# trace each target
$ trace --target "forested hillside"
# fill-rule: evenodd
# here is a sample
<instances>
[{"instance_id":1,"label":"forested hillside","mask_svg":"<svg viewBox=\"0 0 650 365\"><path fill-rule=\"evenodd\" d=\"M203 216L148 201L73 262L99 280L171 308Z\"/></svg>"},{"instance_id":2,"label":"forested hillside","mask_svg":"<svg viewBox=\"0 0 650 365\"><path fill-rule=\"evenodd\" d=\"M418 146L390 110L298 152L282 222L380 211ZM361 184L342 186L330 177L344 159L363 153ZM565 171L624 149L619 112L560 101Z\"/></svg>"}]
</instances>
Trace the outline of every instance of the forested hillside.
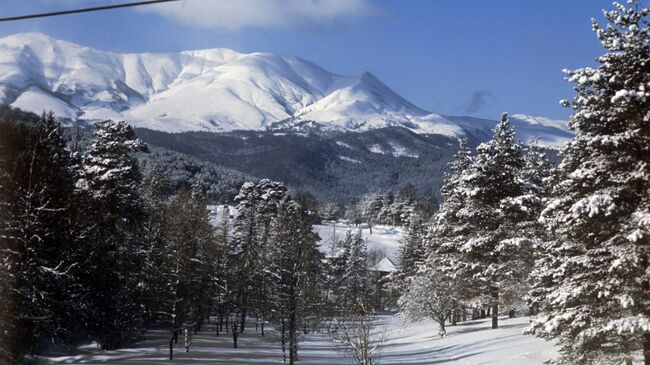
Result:
<instances>
[{"instance_id":1,"label":"forested hillside","mask_svg":"<svg viewBox=\"0 0 650 365\"><path fill-rule=\"evenodd\" d=\"M419 135L402 128L385 128L361 133L324 134L310 134L290 132L267 132L245 131L218 134L214 133L191 132L173 134L137 128L136 132L141 139L149 144L184 153L198 159L254 176L285 182L292 190L308 192L320 200L335 200L346 203L372 192L391 190L395 192L408 185L415 186L419 195L427 194L439 197L439 189L446 166L457 147L457 140L439 135Z\"/></svg>"}]
</instances>

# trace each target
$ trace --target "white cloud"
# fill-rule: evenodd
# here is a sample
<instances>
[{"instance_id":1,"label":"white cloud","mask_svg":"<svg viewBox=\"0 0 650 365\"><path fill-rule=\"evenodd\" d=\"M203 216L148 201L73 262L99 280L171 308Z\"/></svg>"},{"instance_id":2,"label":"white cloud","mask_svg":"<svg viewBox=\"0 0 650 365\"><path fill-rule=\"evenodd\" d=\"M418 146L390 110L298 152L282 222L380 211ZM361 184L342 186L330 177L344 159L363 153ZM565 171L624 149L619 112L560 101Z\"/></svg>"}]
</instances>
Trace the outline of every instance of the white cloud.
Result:
<instances>
[{"instance_id":1,"label":"white cloud","mask_svg":"<svg viewBox=\"0 0 650 365\"><path fill-rule=\"evenodd\" d=\"M368 0L183 0L185 1L142 7L144 11L157 13L185 23L208 28L215 28L233 31L248 27L290 27L310 25L324 25L338 21L373 15L378 13L378 8Z\"/></svg>"}]
</instances>

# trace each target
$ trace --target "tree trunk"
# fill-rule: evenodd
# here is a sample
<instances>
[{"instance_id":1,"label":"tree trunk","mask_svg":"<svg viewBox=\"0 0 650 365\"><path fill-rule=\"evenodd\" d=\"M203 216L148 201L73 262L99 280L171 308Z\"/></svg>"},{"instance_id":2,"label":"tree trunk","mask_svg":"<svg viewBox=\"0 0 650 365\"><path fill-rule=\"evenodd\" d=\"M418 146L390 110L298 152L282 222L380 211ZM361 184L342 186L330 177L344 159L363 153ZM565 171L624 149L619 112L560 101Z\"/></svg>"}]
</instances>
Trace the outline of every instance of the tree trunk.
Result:
<instances>
[{"instance_id":1,"label":"tree trunk","mask_svg":"<svg viewBox=\"0 0 650 365\"><path fill-rule=\"evenodd\" d=\"M481 309L480 312L480 319L482 319L486 318L486 313L485 309Z\"/></svg>"},{"instance_id":2,"label":"tree trunk","mask_svg":"<svg viewBox=\"0 0 650 365\"><path fill-rule=\"evenodd\" d=\"M647 332L643 334L643 363L646 365L650 365L650 333ZM643 272L648 272L648 255L642 256L641 265L644 269ZM650 289L650 282L646 279L641 282L641 288L647 293Z\"/></svg>"},{"instance_id":3,"label":"tree trunk","mask_svg":"<svg viewBox=\"0 0 650 365\"><path fill-rule=\"evenodd\" d=\"M242 309L240 324L241 329L240 332L242 333L244 332L246 316L246 309L245 307L243 308Z\"/></svg>"},{"instance_id":4,"label":"tree trunk","mask_svg":"<svg viewBox=\"0 0 650 365\"><path fill-rule=\"evenodd\" d=\"M492 329L497 329L498 327L498 288L494 287L492 289L492 307L491 309L492 313L491 318L492 316Z\"/></svg>"},{"instance_id":5,"label":"tree trunk","mask_svg":"<svg viewBox=\"0 0 650 365\"><path fill-rule=\"evenodd\" d=\"M451 311L451 316L450 314L451 320L452 327L457 325L457 314L455 309Z\"/></svg>"},{"instance_id":6,"label":"tree trunk","mask_svg":"<svg viewBox=\"0 0 650 365\"><path fill-rule=\"evenodd\" d=\"M176 334L175 332L172 336L173 337L169 339L169 360L174 360L174 338Z\"/></svg>"},{"instance_id":7,"label":"tree trunk","mask_svg":"<svg viewBox=\"0 0 650 365\"><path fill-rule=\"evenodd\" d=\"M291 300L289 318L289 365L294 365L295 361L297 361L297 331L296 308L296 300L297 300L293 283L290 288L290 296Z\"/></svg>"},{"instance_id":8,"label":"tree trunk","mask_svg":"<svg viewBox=\"0 0 650 365\"><path fill-rule=\"evenodd\" d=\"M646 365L650 365L650 333L645 333L643 336L643 363Z\"/></svg>"},{"instance_id":9,"label":"tree trunk","mask_svg":"<svg viewBox=\"0 0 650 365\"><path fill-rule=\"evenodd\" d=\"M238 332L238 330L236 322L233 322L232 327L233 346L235 348L237 348Z\"/></svg>"},{"instance_id":10,"label":"tree trunk","mask_svg":"<svg viewBox=\"0 0 650 365\"><path fill-rule=\"evenodd\" d=\"M284 318L282 318L281 323L281 344L283 356L283 363L286 363L286 329L285 322Z\"/></svg>"},{"instance_id":11,"label":"tree trunk","mask_svg":"<svg viewBox=\"0 0 650 365\"><path fill-rule=\"evenodd\" d=\"M516 313L514 308L512 309L510 309L509 314L509 318L514 318Z\"/></svg>"}]
</instances>

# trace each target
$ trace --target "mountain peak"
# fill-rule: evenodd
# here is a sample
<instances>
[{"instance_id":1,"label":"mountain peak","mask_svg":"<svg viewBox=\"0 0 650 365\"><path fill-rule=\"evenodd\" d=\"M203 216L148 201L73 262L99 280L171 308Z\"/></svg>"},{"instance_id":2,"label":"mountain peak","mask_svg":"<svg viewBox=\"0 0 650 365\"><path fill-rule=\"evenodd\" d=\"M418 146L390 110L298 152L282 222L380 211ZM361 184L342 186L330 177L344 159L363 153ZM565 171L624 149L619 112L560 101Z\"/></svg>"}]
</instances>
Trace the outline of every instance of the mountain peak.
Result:
<instances>
[{"instance_id":1,"label":"mountain peak","mask_svg":"<svg viewBox=\"0 0 650 365\"><path fill-rule=\"evenodd\" d=\"M0 38L0 42L5 43L18 41L29 42L38 40L43 41L49 41L51 42L56 40L56 39L44 33L38 32L26 32L22 33L18 33L10 35Z\"/></svg>"},{"instance_id":2,"label":"mountain peak","mask_svg":"<svg viewBox=\"0 0 650 365\"><path fill-rule=\"evenodd\" d=\"M42 33L22 33L0 39L0 103L39 113L51 109L60 117L91 122L108 118L125 120L136 126L171 132L190 131L227 131L239 129L258 130L281 125L299 125L306 121L319 128L347 131L360 131L391 126L400 126L419 133L433 133L456 137L478 128L491 130L495 122L468 118L447 117L423 110L402 97L368 71L356 76L343 76L332 73L313 63L296 57L279 56L269 53L241 53L227 48L217 48L160 54L152 53L136 53L122 54L103 51L56 39ZM547 130L561 130L560 122L526 116L521 123L526 128L543 133Z\"/></svg>"}]
</instances>

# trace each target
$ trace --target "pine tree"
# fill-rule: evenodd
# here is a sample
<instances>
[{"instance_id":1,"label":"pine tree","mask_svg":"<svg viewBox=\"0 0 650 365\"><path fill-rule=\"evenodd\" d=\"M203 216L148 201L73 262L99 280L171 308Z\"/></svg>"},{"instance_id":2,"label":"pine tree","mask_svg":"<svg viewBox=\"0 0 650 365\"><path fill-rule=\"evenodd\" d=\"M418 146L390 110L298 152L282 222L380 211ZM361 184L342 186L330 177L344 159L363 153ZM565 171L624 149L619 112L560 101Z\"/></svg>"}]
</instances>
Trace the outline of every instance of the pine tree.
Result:
<instances>
[{"instance_id":1,"label":"pine tree","mask_svg":"<svg viewBox=\"0 0 650 365\"><path fill-rule=\"evenodd\" d=\"M629 7L615 3L616 10L603 12L609 24L603 28L594 21L593 28L606 53L598 58L598 66L568 71L569 81L575 83L576 96L572 102L564 101L574 111L569 124L577 135L562 151L563 160L558 169L557 183L542 215L551 239L544 247L544 255L536 262L535 287L531 294L542 311L532 322L528 332L543 338L556 340L562 357L557 361L585 364L631 362L635 351L642 350L645 364L650 364L650 283L647 275L650 255L650 123L650 29L647 19L649 9L640 9L634 0Z\"/></svg>"},{"instance_id":2,"label":"pine tree","mask_svg":"<svg viewBox=\"0 0 650 365\"><path fill-rule=\"evenodd\" d=\"M272 278L272 288L270 292L273 297L273 318L280 329L283 353L285 352L287 343L289 348L289 363L293 364L297 360L298 350L298 334L301 324L303 329L307 329L309 317L315 314L320 300L320 264L322 257L317 246L318 237L312 232L313 217L302 210L302 208L287 195L278 203L277 214L274 220L274 232L269 254L269 270Z\"/></svg>"},{"instance_id":3,"label":"pine tree","mask_svg":"<svg viewBox=\"0 0 650 365\"><path fill-rule=\"evenodd\" d=\"M361 234L361 230L351 235L351 239L346 257L345 269L342 278L341 298L345 309L352 313L356 313L363 308L369 308L372 294L372 287L368 270L367 245Z\"/></svg>"},{"instance_id":4,"label":"pine tree","mask_svg":"<svg viewBox=\"0 0 650 365\"><path fill-rule=\"evenodd\" d=\"M173 340L177 338L179 329L185 324L190 323L194 324L194 329L198 331L208 313L214 291L214 271L215 263L218 259L217 254L216 242L213 229L209 221L209 213L201 196L194 190L192 195L187 189L181 189L176 197L165 207L165 234L161 267L165 282L164 289L159 294L159 300L161 307L157 312L166 314Z\"/></svg>"},{"instance_id":5,"label":"pine tree","mask_svg":"<svg viewBox=\"0 0 650 365\"><path fill-rule=\"evenodd\" d=\"M472 173L467 180L467 206L463 214L470 228L470 233L465 242L459 249L464 258L461 270L471 275L487 296L492 308L492 328L498 328L498 305L507 303L509 298L517 298L511 291L520 289L520 284L525 281L532 263L533 243L537 237L531 236L526 228L530 223L535 221L541 202L539 197L527 190L528 182L522 179L522 172L524 168L524 152L521 145L515 139L515 134L510 125L506 113L497 125L492 140L477 147L477 155Z\"/></svg>"},{"instance_id":6,"label":"pine tree","mask_svg":"<svg viewBox=\"0 0 650 365\"><path fill-rule=\"evenodd\" d=\"M257 212L259 196L259 192L255 184L250 182L246 182L242 186L235 200L237 203L236 214L233 220L233 237L230 244L229 254L231 257L233 276L238 282L236 297L237 307L240 317L240 323L241 331L244 330L245 322L247 311L250 306L251 294L253 290L255 273L259 259L258 255L259 251L258 220Z\"/></svg>"},{"instance_id":7,"label":"pine tree","mask_svg":"<svg viewBox=\"0 0 650 365\"><path fill-rule=\"evenodd\" d=\"M84 157L83 166L83 178L78 182L78 186L89 195L90 202L86 213L91 219L93 228L87 241L84 285L88 290L90 313L86 316L91 332L99 336L101 347L106 349L117 348L124 342L133 340L139 336L144 326L145 312L142 307L146 295L143 291L144 271L142 271L146 251L143 247L143 224L145 220L145 211L140 190L141 176L133 153L147 150L146 145L137 139L131 127L124 123L109 120L95 124L97 129L89 149Z\"/></svg>"},{"instance_id":8,"label":"pine tree","mask_svg":"<svg viewBox=\"0 0 650 365\"><path fill-rule=\"evenodd\" d=\"M259 181L256 187L259 195L259 199L256 203L256 213L259 230L259 241L256 262L252 273L254 284L252 287L252 299L251 307L256 313L258 320L264 321L269 314L270 302L269 304L270 292L272 289L272 279L269 273L266 269L270 264L270 257L272 229L273 222L278 213L280 202L284 200L288 195L287 188L281 183L265 179Z\"/></svg>"},{"instance_id":9,"label":"pine tree","mask_svg":"<svg viewBox=\"0 0 650 365\"><path fill-rule=\"evenodd\" d=\"M39 338L43 337L55 342L69 342L76 327L75 317L80 313L81 293L78 286L79 252L77 244L79 239L77 227L74 222L76 197L74 190L75 173L73 156L67 148L62 129L51 113L42 115L39 119L29 116L22 120L20 113L10 112L0 122L2 133L7 139L0 140L0 148L5 159L0 160L0 201L2 205L0 217L0 277L3 302L0 321L0 343L4 344L0 352L0 358L10 362L18 361L23 353L33 348Z\"/></svg>"},{"instance_id":10,"label":"pine tree","mask_svg":"<svg viewBox=\"0 0 650 365\"><path fill-rule=\"evenodd\" d=\"M436 273L436 281L453 282L458 299L470 304L476 304L478 298L481 293L481 289L472 284L473 280L472 274L460 269L464 266L465 260L464 254L460 249L471 232L471 228L462 213L466 206L467 177L472 173L474 160L468 147L468 140L465 138L460 141L459 148L454 160L449 163L441 193L444 199L438 211L434 214L431 226L424 239L424 246L425 260L422 266L429 273Z\"/></svg>"},{"instance_id":11,"label":"pine tree","mask_svg":"<svg viewBox=\"0 0 650 365\"><path fill-rule=\"evenodd\" d=\"M215 266L215 261L219 260L218 253L218 248L215 235L215 230L210 221L210 215L200 183L197 183L193 188L189 203L189 211L185 218L190 222L191 230L191 240L194 244L194 256L191 260L193 274L189 285L192 305L191 310L192 318L195 325L195 331L200 331L204 321L208 317L211 305L212 298L210 297L214 292L213 269Z\"/></svg>"},{"instance_id":12,"label":"pine tree","mask_svg":"<svg viewBox=\"0 0 650 365\"><path fill-rule=\"evenodd\" d=\"M365 196L364 197L360 204L361 208L362 215L369 227L370 232L372 235L372 228L373 224L377 221L378 215L382 208L383 200L381 194L376 193L372 193Z\"/></svg>"},{"instance_id":13,"label":"pine tree","mask_svg":"<svg viewBox=\"0 0 650 365\"><path fill-rule=\"evenodd\" d=\"M401 275L405 277L413 276L423 262L425 258L424 244L425 228L420 217L415 215L410 218L410 223L403 243L401 247L400 258Z\"/></svg>"},{"instance_id":14,"label":"pine tree","mask_svg":"<svg viewBox=\"0 0 650 365\"><path fill-rule=\"evenodd\" d=\"M216 259L214 262L213 275L214 289L214 299L216 306L217 321L216 326L218 336L223 326L223 321L230 313L234 304L230 302L236 281L232 277L229 270L231 257L228 255L231 230L230 223L230 212L229 207L225 205L221 207L221 218L216 236ZM262 335L264 335L264 325L262 321Z\"/></svg>"},{"instance_id":15,"label":"pine tree","mask_svg":"<svg viewBox=\"0 0 650 365\"><path fill-rule=\"evenodd\" d=\"M492 308L492 326L497 329L499 304L513 305L512 299L517 297L516 293L521 293L533 259L533 245L537 237L528 228L535 220L541 202L538 196L531 193L529 181L524 180L524 150L516 140L505 113L496 127L493 140L477 146L477 157L468 159L466 148L462 147L457 160L451 167L452 172L447 178L442 192L446 200L436 216L436 223L432 235L430 251L435 250L442 268L453 278L466 278L460 282L472 281L474 288L466 288L466 300L476 297L481 301L487 301Z\"/></svg>"}]
</instances>

